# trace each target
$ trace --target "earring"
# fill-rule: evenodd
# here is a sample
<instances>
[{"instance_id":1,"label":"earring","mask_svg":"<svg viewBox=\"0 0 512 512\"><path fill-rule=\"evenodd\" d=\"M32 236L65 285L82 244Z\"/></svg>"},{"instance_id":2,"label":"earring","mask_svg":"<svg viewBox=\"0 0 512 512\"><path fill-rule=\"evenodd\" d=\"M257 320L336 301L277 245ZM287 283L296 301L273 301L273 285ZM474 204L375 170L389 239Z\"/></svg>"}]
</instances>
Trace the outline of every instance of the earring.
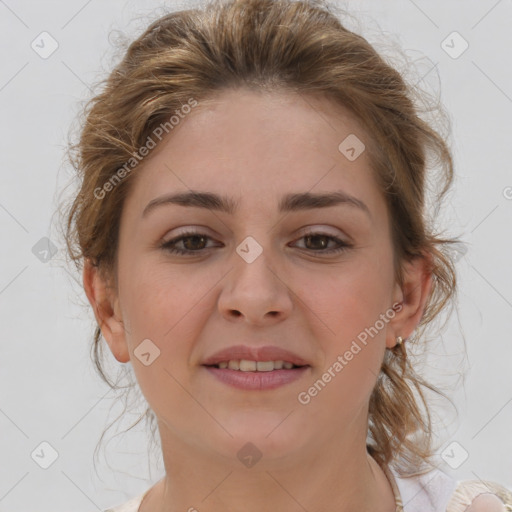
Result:
<instances>
[{"instance_id":1,"label":"earring","mask_svg":"<svg viewBox=\"0 0 512 512\"><path fill-rule=\"evenodd\" d=\"M399 337L396 337L396 343L397 345L401 345L403 342L404 341L402 337L401 336L397 336Z\"/></svg>"}]
</instances>

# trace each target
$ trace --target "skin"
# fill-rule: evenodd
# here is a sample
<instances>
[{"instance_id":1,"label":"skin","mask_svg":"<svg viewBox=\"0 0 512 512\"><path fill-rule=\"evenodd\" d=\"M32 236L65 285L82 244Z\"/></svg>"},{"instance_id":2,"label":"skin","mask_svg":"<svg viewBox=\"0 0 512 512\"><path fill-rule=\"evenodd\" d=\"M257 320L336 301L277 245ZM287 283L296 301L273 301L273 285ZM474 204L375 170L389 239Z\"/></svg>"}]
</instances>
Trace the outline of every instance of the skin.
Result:
<instances>
[{"instance_id":1,"label":"skin","mask_svg":"<svg viewBox=\"0 0 512 512\"><path fill-rule=\"evenodd\" d=\"M506 512L506 509L503 503L498 497L494 495L489 493L479 495L473 499L471 505L467 508L467 512Z\"/></svg>"},{"instance_id":2,"label":"skin","mask_svg":"<svg viewBox=\"0 0 512 512\"><path fill-rule=\"evenodd\" d=\"M423 258L404 264L405 280L402 288L394 279L392 245L386 204L372 174L367 150L351 162L337 149L341 141L354 132L369 147L369 137L349 111L324 98L305 97L291 93L262 93L240 89L225 91L210 102L201 102L144 161L122 210L118 257L118 289L108 285L88 262L84 268L84 287L106 341L118 362L131 362L143 394L158 418L166 475L145 496L140 511L248 511L395 511L392 489L380 467L367 453L368 404L386 349L394 347L397 336L409 337L420 321L432 280ZM311 369L299 380L271 391L238 390L216 380L200 363L214 352L235 344L276 345L293 351L308 361ZM298 403L297 394L308 389L351 345L357 335L375 323L395 303L402 303L400 310L306 406ZM205 209L171 205L159 206L142 219L143 208L153 199L169 192L186 192L191 189L226 194L240 201L236 215ZM370 214L348 204L279 214L276 205L283 194L342 190L365 202ZM179 243L178 247L204 251L198 256L171 255L158 244L180 236L190 226L211 238ZM304 238L304 232L323 232L352 244L347 250L322 256L322 240ZM249 265L234 249L249 235L261 245L263 253ZM146 367L133 352L147 337L160 349L160 356ZM245 467L236 455L249 440L263 455L253 467ZM338 245L327 238L328 249Z\"/></svg>"}]
</instances>

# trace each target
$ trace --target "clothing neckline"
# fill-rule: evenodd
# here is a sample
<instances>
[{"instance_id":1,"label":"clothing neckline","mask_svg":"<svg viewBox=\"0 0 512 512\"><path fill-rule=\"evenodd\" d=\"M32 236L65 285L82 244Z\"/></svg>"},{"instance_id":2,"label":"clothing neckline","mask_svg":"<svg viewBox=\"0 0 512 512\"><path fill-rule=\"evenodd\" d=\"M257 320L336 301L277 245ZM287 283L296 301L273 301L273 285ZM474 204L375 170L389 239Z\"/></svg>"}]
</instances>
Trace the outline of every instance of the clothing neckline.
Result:
<instances>
[{"instance_id":1,"label":"clothing neckline","mask_svg":"<svg viewBox=\"0 0 512 512\"><path fill-rule=\"evenodd\" d=\"M136 512L140 512L142 505L142 504L144 500L153 488L158 482L149 487L140 497L140 500L137 507Z\"/></svg>"},{"instance_id":2,"label":"clothing neckline","mask_svg":"<svg viewBox=\"0 0 512 512\"><path fill-rule=\"evenodd\" d=\"M393 494L394 494L396 507L395 512L404 512L402 498L395 478L391 470L384 464L380 464L378 460L377 462L385 474L392 488Z\"/></svg>"}]
</instances>

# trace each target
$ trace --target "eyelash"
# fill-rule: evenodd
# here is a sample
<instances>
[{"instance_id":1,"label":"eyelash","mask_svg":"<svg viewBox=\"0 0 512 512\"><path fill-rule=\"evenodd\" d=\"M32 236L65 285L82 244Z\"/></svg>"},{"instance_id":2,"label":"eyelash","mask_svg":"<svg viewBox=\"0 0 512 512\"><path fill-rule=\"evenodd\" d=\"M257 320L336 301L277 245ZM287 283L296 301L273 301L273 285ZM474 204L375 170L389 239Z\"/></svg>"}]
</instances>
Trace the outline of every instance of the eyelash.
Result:
<instances>
[{"instance_id":1,"label":"eyelash","mask_svg":"<svg viewBox=\"0 0 512 512\"><path fill-rule=\"evenodd\" d=\"M187 255L199 254L207 249L191 250L185 250L176 248L175 245L185 239L195 237L203 237L210 240L212 238L200 232L189 231L184 233L177 237L161 244L160 248L172 254ZM319 253L323 255L335 253L340 253L352 247L352 245L336 237L320 232L311 232L303 235L300 239L308 237L324 237L334 241L342 246L333 249L325 250L315 250L311 249L309 250L315 253Z\"/></svg>"}]
</instances>

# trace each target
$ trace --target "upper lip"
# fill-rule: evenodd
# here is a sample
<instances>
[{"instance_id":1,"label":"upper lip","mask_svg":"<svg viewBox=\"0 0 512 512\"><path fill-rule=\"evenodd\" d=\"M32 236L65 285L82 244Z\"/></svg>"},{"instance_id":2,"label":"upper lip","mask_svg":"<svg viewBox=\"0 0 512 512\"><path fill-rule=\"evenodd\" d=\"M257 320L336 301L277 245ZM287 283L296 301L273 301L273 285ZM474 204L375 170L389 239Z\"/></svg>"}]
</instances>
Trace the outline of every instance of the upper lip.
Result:
<instances>
[{"instance_id":1,"label":"upper lip","mask_svg":"<svg viewBox=\"0 0 512 512\"><path fill-rule=\"evenodd\" d=\"M203 361L202 365L214 365L224 361L235 360L270 361L275 361L280 360L290 362L297 366L303 366L308 365L307 361L292 352L279 347L270 345L257 347L255 346L237 345L218 351Z\"/></svg>"}]
</instances>

